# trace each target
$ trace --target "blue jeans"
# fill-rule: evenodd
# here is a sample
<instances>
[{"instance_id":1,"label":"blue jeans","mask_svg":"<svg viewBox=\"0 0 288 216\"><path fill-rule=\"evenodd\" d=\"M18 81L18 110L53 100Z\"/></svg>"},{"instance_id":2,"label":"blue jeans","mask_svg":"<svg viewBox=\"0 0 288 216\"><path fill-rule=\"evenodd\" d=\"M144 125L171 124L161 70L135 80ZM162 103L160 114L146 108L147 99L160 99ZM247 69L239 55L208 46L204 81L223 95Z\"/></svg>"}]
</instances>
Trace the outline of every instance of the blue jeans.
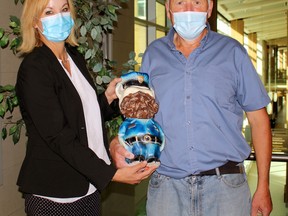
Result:
<instances>
[{"instance_id":1,"label":"blue jeans","mask_svg":"<svg viewBox=\"0 0 288 216\"><path fill-rule=\"evenodd\" d=\"M251 196L248 184L246 178L246 174L230 174L206 176L191 176L180 179L174 179L155 172L151 177L149 184L147 204L146 206L147 216L249 216L251 207Z\"/></svg>"}]
</instances>

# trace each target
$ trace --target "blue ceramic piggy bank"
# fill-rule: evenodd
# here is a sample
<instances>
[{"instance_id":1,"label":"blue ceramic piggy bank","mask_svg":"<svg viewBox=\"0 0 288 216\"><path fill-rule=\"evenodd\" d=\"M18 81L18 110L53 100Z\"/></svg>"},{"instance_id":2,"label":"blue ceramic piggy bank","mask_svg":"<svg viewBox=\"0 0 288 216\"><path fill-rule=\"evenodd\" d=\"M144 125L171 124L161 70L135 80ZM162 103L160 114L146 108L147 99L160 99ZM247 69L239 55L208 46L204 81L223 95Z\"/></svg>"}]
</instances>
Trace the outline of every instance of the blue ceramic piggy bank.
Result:
<instances>
[{"instance_id":1,"label":"blue ceramic piggy bank","mask_svg":"<svg viewBox=\"0 0 288 216\"><path fill-rule=\"evenodd\" d=\"M119 129L118 137L121 144L129 151L133 153L135 157L132 160L126 159L127 163L133 163L146 160L148 161L148 165L159 165L160 161L159 158L165 144L165 137L163 131L158 123L153 118L158 109L158 104L156 103L153 89L150 87L148 74L137 72L131 72L121 76L122 80L116 87L116 93L119 99L119 104L121 112L125 118Z\"/></svg>"},{"instance_id":2,"label":"blue ceramic piggy bank","mask_svg":"<svg viewBox=\"0 0 288 216\"><path fill-rule=\"evenodd\" d=\"M164 135L162 130L158 124L152 119L145 119L127 118L121 125L119 131L119 139L121 144L125 146L126 149L134 154L135 158L131 160L128 160L128 162L138 161L142 161L147 160L149 164L153 162L155 163L159 162L160 153L164 146Z\"/></svg>"}]
</instances>

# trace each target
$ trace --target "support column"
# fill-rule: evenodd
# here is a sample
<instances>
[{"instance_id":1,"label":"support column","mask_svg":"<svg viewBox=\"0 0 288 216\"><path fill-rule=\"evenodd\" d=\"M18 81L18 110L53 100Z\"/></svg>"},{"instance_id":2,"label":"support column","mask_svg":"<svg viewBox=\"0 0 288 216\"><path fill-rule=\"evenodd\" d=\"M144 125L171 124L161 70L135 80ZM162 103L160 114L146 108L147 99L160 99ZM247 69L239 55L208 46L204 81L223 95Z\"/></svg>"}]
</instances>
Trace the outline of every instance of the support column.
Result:
<instances>
[{"instance_id":1,"label":"support column","mask_svg":"<svg viewBox=\"0 0 288 216\"><path fill-rule=\"evenodd\" d=\"M273 89L270 89L274 92L276 92L277 88L277 57L278 47L275 45L271 45L273 46L269 46L269 65L271 81L271 85L273 86Z\"/></svg>"},{"instance_id":2,"label":"support column","mask_svg":"<svg viewBox=\"0 0 288 216\"><path fill-rule=\"evenodd\" d=\"M288 101L287 103L288 95L288 78L287 80L288 74L288 60L287 60L288 58L286 58L286 89L286 98L285 102L286 110L286 124L288 121ZM288 161L286 164L286 183L284 187L284 201L287 205L288 201ZM287 38L286 44L287 52L288 50L288 11L287 9L286 14L287 27L286 40Z\"/></svg>"},{"instance_id":3,"label":"support column","mask_svg":"<svg viewBox=\"0 0 288 216\"><path fill-rule=\"evenodd\" d=\"M151 23L156 23L156 1L154 0L149 0L149 4L147 0L147 9L148 21L153 22ZM152 42L155 40L156 32L156 28L157 27L149 25L151 26L148 26L147 37L147 46Z\"/></svg>"},{"instance_id":4,"label":"support column","mask_svg":"<svg viewBox=\"0 0 288 216\"><path fill-rule=\"evenodd\" d=\"M288 99L288 57L286 54L286 93L287 91L286 96L286 105L285 103L286 109L286 124L288 121L288 101L287 103ZM288 9L286 12L287 17L286 15L287 26L286 41L286 53L288 53ZM287 175L285 176L288 176L288 162L287 165ZM288 201L288 198L287 199Z\"/></svg>"},{"instance_id":5,"label":"support column","mask_svg":"<svg viewBox=\"0 0 288 216\"><path fill-rule=\"evenodd\" d=\"M231 30L232 36L233 38L237 40L243 45L244 43L244 21L242 20L235 20L231 21L231 26L232 32Z\"/></svg>"},{"instance_id":6,"label":"support column","mask_svg":"<svg viewBox=\"0 0 288 216\"><path fill-rule=\"evenodd\" d=\"M212 31L218 32L217 31L217 14L218 14L217 10L218 12L217 7L217 0L213 0L213 10L210 18L209 19L209 23Z\"/></svg>"},{"instance_id":7,"label":"support column","mask_svg":"<svg viewBox=\"0 0 288 216\"><path fill-rule=\"evenodd\" d=\"M248 53L253 64L256 69L257 69L257 33L252 33L248 34L248 44L249 50L248 48Z\"/></svg>"}]
</instances>

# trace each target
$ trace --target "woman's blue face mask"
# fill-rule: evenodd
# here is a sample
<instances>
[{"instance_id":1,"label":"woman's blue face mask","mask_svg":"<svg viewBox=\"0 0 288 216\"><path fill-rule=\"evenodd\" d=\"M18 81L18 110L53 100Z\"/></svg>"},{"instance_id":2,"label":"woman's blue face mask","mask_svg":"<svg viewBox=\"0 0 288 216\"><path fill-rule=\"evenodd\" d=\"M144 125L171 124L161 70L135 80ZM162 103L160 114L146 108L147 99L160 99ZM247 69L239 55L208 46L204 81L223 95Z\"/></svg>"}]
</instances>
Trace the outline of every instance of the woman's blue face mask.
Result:
<instances>
[{"instance_id":1,"label":"woman's blue face mask","mask_svg":"<svg viewBox=\"0 0 288 216\"><path fill-rule=\"evenodd\" d=\"M54 42L61 42L63 41L70 35L74 22L69 11L64 13L60 13L50 16L42 18L41 19L43 30L42 34L45 36L47 40Z\"/></svg>"}]
</instances>

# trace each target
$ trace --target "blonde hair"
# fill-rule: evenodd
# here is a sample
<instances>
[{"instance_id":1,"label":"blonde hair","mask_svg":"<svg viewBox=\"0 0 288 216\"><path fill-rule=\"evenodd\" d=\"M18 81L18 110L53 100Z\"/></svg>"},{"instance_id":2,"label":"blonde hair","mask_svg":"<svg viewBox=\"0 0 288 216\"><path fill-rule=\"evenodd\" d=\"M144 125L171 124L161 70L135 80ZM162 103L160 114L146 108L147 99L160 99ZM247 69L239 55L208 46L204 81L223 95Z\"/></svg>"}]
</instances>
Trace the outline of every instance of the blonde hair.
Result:
<instances>
[{"instance_id":1,"label":"blonde hair","mask_svg":"<svg viewBox=\"0 0 288 216\"><path fill-rule=\"evenodd\" d=\"M25 2L23 8L21 19L21 30L22 42L18 50L22 54L30 53L35 47L38 47L43 45L42 41L40 39L39 33L37 29L35 27L35 19L38 19L41 15L49 2L49 0L25 0ZM67 43L73 46L77 46L78 45L76 36L75 35L75 25L74 25L71 32L69 36L66 40ZM67 0L69 7L71 15L74 21L76 17L75 10L73 3L73 0Z\"/></svg>"}]
</instances>

